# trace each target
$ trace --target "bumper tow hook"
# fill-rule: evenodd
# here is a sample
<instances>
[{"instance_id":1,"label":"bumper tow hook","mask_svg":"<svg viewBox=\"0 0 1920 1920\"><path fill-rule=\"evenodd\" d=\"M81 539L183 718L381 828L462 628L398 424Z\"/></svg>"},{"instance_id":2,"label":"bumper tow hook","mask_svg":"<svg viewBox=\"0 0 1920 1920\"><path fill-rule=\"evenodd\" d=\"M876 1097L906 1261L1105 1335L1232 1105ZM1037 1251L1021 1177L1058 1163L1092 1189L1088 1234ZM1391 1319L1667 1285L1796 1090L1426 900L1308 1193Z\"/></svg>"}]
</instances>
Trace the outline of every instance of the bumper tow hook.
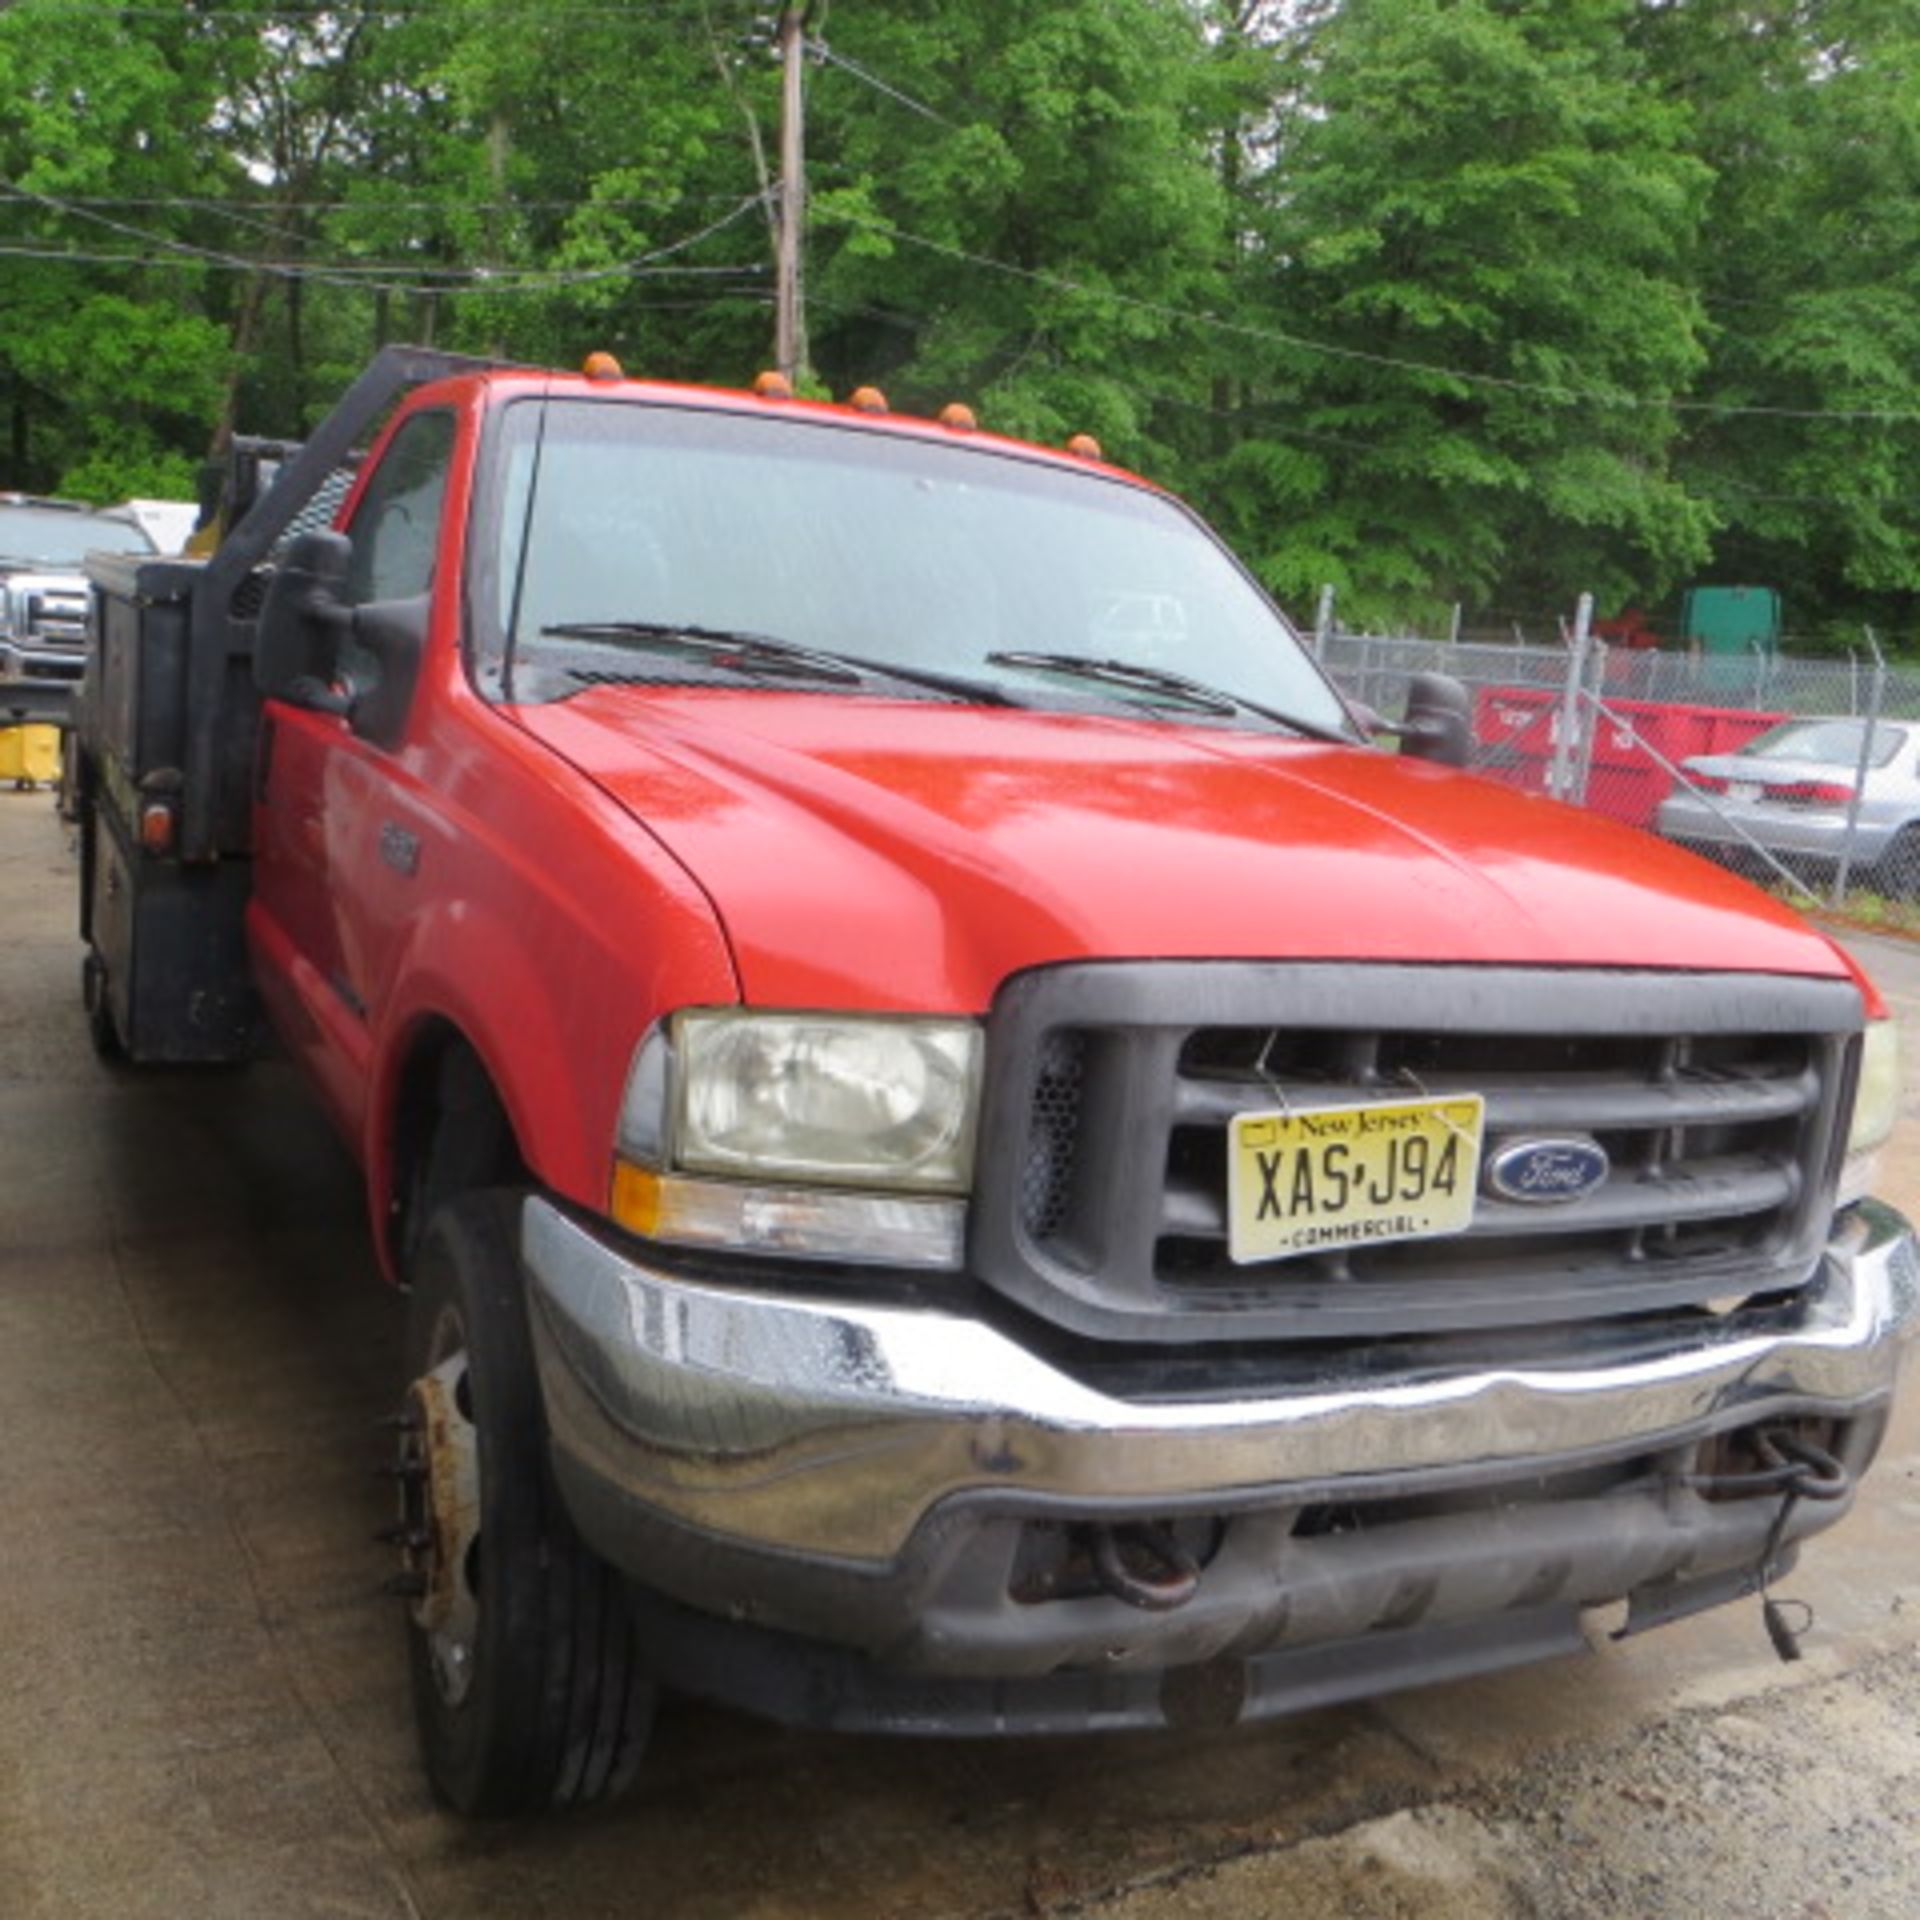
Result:
<instances>
[{"instance_id":1,"label":"bumper tow hook","mask_svg":"<svg viewBox=\"0 0 1920 1920\"><path fill-rule=\"evenodd\" d=\"M1763 1625L1776 1654L1785 1663L1802 1659L1801 1641L1814 1625L1813 1608L1802 1600L1774 1596L1769 1590L1786 1527L1797 1503L1803 1499L1822 1502L1842 1499L1851 1492L1855 1479L1847 1467L1824 1448L1782 1428L1763 1428L1754 1435L1753 1452L1760 1465L1756 1471L1685 1476L1684 1483L1718 1496L1777 1493L1781 1502L1770 1526L1753 1577L1753 1586L1761 1601Z\"/></svg>"},{"instance_id":2,"label":"bumper tow hook","mask_svg":"<svg viewBox=\"0 0 1920 1920\"><path fill-rule=\"evenodd\" d=\"M1814 1626L1814 1612L1807 1602L1773 1595L1768 1591L1775 1558L1792 1511L1799 1500L1830 1501L1842 1498L1852 1490L1853 1477L1845 1465L1824 1449L1789 1433L1771 1431L1760 1434L1756 1450L1764 1465L1786 1473L1780 1508L1773 1522L1758 1566L1758 1592L1762 1602L1763 1625L1776 1654L1784 1663L1802 1659L1801 1640ZM1788 1618L1788 1609L1796 1610L1797 1622Z\"/></svg>"},{"instance_id":3,"label":"bumper tow hook","mask_svg":"<svg viewBox=\"0 0 1920 1920\"><path fill-rule=\"evenodd\" d=\"M1093 1570L1105 1592L1129 1605L1148 1611L1169 1612L1185 1605L1196 1593L1200 1577L1199 1563L1166 1526L1156 1523L1130 1523L1094 1528L1092 1547Z\"/></svg>"}]
</instances>

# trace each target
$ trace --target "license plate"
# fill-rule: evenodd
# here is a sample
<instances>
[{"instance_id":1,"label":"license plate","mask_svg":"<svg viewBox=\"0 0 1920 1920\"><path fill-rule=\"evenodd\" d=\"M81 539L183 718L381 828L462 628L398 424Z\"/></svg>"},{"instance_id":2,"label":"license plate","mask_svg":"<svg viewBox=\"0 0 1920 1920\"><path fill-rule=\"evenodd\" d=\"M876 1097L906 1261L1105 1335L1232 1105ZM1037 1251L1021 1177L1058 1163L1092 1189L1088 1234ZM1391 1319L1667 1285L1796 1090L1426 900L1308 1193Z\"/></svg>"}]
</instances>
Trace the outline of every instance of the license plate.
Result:
<instances>
[{"instance_id":1,"label":"license plate","mask_svg":"<svg viewBox=\"0 0 1920 1920\"><path fill-rule=\"evenodd\" d=\"M1229 1254L1233 1262L1243 1264L1321 1251L1459 1233L1473 1218L1484 1120L1484 1099L1476 1094L1389 1103L1297 1108L1235 1115L1230 1125L1228 1163Z\"/></svg>"},{"instance_id":2,"label":"license plate","mask_svg":"<svg viewBox=\"0 0 1920 1920\"><path fill-rule=\"evenodd\" d=\"M1726 796L1731 800L1739 802L1752 802L1761 798L1762 788L1759 783L1741 782L1732 782L1726 787Z\"/></svg>"}]
</instances>

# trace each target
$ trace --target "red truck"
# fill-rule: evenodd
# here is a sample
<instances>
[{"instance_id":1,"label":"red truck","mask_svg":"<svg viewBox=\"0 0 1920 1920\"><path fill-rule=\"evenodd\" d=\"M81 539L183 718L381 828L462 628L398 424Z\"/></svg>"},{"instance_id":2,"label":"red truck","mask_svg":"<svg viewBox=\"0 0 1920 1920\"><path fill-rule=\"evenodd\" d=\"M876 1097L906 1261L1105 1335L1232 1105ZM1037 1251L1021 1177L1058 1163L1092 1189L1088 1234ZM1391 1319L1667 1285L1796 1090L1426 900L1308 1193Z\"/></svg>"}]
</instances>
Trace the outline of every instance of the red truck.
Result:
<instances>
[{"instance_id":1,"label":"red truck","mask_svg":"<svg viewBox=\"0 0 1920 1920\"><path fill-rule=\"evenodd\" d=\"M95 561L95 628L78 721L86 999L98 1043L139 1063L291 1055L363 1165L379 1260L411 1297L391 1471L419 1727L434 1790L474 1815L595 1799L632 1777L660 1683L809 1725L950 1734L1226 1723L1574 1650L1617 1602L1629 1633L1758 1590L1847 1505L1879 1442L1920 1297L1913 1236L1867 1189L1898 1098L1897 1038L1876 993L1829 940L1733 877L1635 833L1461 773L1469 716L1457 686L1422 683L1395 754L1374 746L1253 579L1177 500L1098 459L863 407L486 366L404 348L380 358L209 562ZM328 526L304 529L370 425L390 416Z\"/></svg>"}]
</instances>

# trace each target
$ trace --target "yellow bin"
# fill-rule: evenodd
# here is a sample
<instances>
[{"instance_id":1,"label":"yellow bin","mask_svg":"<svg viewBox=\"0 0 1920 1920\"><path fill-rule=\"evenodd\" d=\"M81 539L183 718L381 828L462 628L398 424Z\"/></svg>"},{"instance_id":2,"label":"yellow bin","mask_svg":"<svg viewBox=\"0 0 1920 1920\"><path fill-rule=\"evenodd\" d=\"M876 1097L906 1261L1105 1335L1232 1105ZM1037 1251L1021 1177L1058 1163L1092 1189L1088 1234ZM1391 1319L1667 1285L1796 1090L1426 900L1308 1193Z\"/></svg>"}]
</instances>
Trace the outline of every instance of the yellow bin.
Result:
<instances>
[{"instance_id":1,"label":"yellow bin","mask_svg":"<svg viewBox=\"0 0 1920 1920\"><path fill-rule=\"evenodd\" d=\"M21 790L56 782L60 768L60 729L49 724L30 723L0 728L0 784L11 783Z\"/></svg>"}]
</instances>

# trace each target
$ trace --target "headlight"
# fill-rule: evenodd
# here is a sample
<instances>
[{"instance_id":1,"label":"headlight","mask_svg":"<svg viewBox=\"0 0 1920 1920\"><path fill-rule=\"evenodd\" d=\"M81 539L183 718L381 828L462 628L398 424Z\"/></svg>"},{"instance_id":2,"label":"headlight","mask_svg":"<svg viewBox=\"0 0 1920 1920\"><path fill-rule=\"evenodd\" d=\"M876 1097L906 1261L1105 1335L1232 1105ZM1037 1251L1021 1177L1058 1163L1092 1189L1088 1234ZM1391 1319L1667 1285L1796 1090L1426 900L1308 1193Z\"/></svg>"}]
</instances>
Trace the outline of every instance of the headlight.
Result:
<instances>
[{"instance_id":1,"label":"headlight","mask_svg":"<svg viewBox=\"0 0 1920 1920\"><path fill-rule=\"evenodd\" d=\"M681 1013L671 1024L676 1063L671 1156L678 1168L733 1176L941 1193L963 1193L970 1185L978 1092L980 1029L966 1022L715 1011Z\"/></svg>"},{"instance_id":2,"label":"headlight","mask_svg":"<svg viewBox=\"0 0 1920 1920\"><path fill-rule=\"evenodd\" d=\"M1837 1197L1842 1206L1863 1197L1870 1189L1878 1170L1879 1150L1891 1135L1898 1115L1902 1083L1900 1034L1897 1022L1890 1018L1870 1022L1863 1035L1859 1074L1848 1141Z\"/></svg>"},{"instance_id":3,"label":"headlight","mask_svg":"<svg viewBox=\"0 0 1920 1920\"><path fill-rule=\"evenodd\" d=\"M643 1041L630 1071L616 1148L608 1210L629 1231L669 1242L952 1270L960 1264L978 1114L982 1037L975 1023L948 1019L701 1010L681 1012Z\"/></svg>"}]
</instances>

